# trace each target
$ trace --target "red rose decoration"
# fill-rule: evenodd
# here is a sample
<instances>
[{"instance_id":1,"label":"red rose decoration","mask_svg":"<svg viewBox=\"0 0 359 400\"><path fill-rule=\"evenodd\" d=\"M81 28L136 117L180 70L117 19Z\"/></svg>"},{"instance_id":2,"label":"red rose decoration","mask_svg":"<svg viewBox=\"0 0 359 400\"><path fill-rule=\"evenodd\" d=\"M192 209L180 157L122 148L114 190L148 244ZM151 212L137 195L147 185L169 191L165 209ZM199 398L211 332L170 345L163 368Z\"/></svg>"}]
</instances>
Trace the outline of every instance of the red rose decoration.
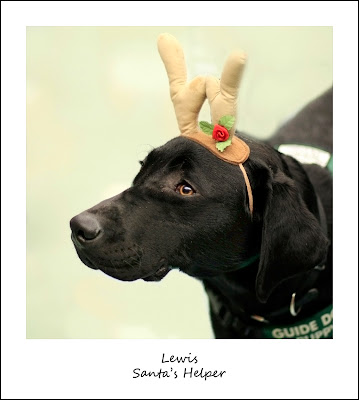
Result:
<instances>
[{"instance_id":1,"label":"red rose decoration","mask_svg":"<svg viewBox=\"0 0 359 400\"><path fill-rule=\"evenodd\" d=\"M218 124L214 126L212 137L214 139L217 141L223 142L228 140L229 138L229 134L228 130L224 127Z\"/></svg>"}]
</instances>

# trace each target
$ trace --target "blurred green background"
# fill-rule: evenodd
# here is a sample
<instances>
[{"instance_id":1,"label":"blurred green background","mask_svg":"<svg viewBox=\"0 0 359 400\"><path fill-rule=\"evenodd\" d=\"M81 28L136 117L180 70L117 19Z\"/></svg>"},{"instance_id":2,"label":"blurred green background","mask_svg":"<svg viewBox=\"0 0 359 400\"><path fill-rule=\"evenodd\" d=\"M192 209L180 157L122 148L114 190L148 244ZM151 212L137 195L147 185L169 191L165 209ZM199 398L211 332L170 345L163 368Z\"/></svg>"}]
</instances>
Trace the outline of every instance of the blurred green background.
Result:
<instances>
[{"instance_id":1,"label":"blurred green background","mask_svg":"<svg viewBox=\"0 0 359 400\"><path fill-rule=\"evenodd\" d=\"M163 31L175 35L183 45L190 79L199 74L220 75L225 58L233 49L240 48L247 52L248 60L240 91L238 128L259 138L266 138L282 123L306 103L332 85L332 27L27 27L27 338L212 338L207 299L199 281L173 270L161 283L121 282L88 268L78 259L70 238L69 219L78 213L127 188L139 169L139 163L153 147L163 144L178 134L165 71L157 51L156 37ZM209 121L209 111L205 105L200 117Z\"/></svg>"}]
</instances>

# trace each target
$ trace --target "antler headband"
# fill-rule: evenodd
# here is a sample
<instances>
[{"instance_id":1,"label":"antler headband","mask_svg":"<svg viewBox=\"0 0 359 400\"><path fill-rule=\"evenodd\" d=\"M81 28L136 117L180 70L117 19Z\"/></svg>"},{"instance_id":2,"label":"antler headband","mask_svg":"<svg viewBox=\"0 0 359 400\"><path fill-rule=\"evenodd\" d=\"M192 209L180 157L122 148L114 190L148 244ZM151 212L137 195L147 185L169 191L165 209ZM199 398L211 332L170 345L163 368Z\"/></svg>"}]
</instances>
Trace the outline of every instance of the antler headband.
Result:
<instances>
[{"instance_id":1,"label":"antler headband","mask_svg":"<svg viewBox=\"0 0 359 400\"><path fill-rule=\"evenodd\" d=\"M253 198L248 176L242 164L249 158L250 150L246 143L234 135L237 105L237 99L240 82L245 63L245 55L238 51L232 52L226 61L220 80L212 76L198 76L188 83L183 50L179 42L171 34L161 34L158 39L158 49L167 72L170 88L170 93L181 135L200 144L222 160L232 164L239 165L243 174L247 189L250 212L253 213ZM213 125L206 122L200 122L198 127L198 117L201 107L207 97L210 105L211 117Z\"/></svg>"}]
</instances>

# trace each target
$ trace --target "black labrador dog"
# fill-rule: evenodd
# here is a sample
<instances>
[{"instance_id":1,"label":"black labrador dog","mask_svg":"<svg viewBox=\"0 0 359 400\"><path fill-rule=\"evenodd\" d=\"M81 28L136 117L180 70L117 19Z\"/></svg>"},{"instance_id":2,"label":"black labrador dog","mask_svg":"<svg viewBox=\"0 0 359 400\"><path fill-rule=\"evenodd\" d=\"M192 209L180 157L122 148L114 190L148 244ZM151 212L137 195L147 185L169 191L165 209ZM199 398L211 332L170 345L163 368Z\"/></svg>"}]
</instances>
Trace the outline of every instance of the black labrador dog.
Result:
<instances>
[{"instance_id":1,"label":"black labrador dog","mask_svg":"<svg viewBox=\"0 0 359 400\"><path fill-rule=\"evenodd\" d=\"M161 281L171 269L175 268L202 281L209 297L211 320L216 338L332 338L332 328L328 328L332 293L332 176L327 167L313 163L305 164L275 149L278 145L291 143L306 145L310 143L322 150L332 153L332 89L311 103L278 130L269 143L264 143L241 134L241 138L250 146L251 152L245 166L253 190L254 210L250 215L246 187L239 167L222 161L200 145L183 137L178 137L151 151L141 164L141 169L129 189L79 214L71 220L72 239L79 257L88 267L100 270L114 278L125 281L141 279L148 281ZM328 314L319 314L324 308ZM324 325L319 327L320 318Z\"/></svg>"}]
</instances>

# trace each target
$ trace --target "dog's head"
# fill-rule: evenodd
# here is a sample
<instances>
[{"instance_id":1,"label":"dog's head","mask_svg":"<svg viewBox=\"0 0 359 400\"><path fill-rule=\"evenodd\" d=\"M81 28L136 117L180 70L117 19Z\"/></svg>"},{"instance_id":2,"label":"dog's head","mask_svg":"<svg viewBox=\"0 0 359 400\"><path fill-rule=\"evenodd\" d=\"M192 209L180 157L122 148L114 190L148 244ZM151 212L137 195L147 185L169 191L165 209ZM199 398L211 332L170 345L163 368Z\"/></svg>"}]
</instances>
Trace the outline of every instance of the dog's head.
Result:
<instances>
[{"instance_id":1,"label":"dog's head","mask_svg":"<svg viewBox=\"0 0 359 400\"><path fill-rule=\"evenodd\" d=\"M327 240L311 210L308 209L308 197L313 189L308 181L298 186L288 173L286 164L278 153L264 145L251 142L251 157L245 164L253 190L254 204L253 216L249 211L247 191L243 176L238 166L223 162L197 143L180 136L148 154L131 187L122 193L104 201L71 219L72 239L80 259L88 266L120 280L130 281L141 279L152 281L159 281L174 267L190 275L202 279L238 269L246 258L258 252L260 256L256 285L257 297L264 302L276 286L284 280L313 268L325 260L328 245Z\"/></svg>"}]
</instances>

